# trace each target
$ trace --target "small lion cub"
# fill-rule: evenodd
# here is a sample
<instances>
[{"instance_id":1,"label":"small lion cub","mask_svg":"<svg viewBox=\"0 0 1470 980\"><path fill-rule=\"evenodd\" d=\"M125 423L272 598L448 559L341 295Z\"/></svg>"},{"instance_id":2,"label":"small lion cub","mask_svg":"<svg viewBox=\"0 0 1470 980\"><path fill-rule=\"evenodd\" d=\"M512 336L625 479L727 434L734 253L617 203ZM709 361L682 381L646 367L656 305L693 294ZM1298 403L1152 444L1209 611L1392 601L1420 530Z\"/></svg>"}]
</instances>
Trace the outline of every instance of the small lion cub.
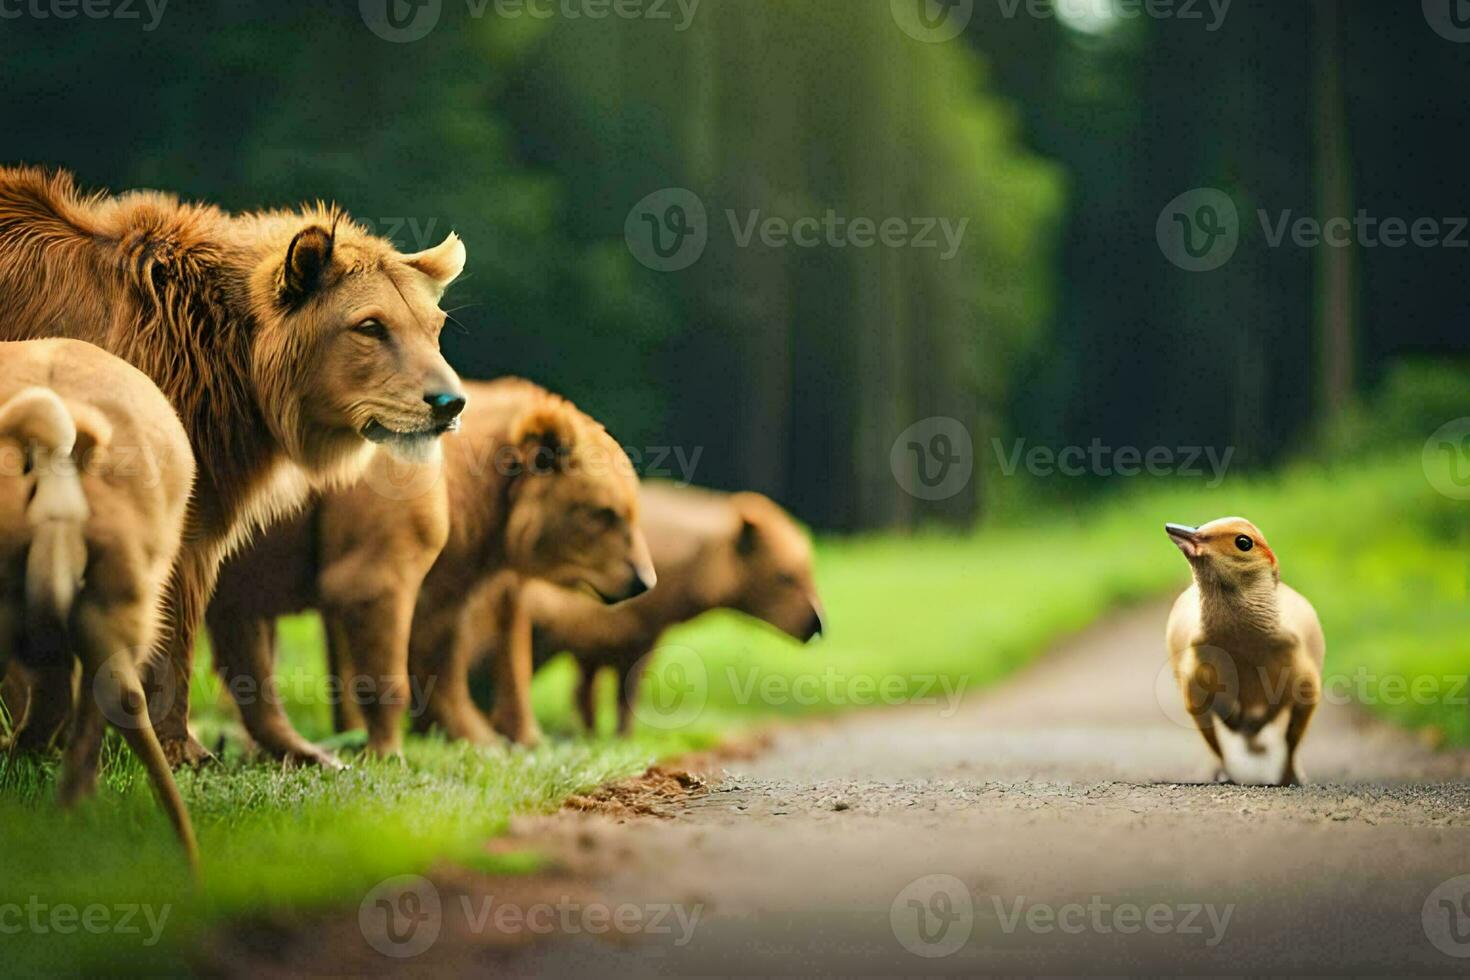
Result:
<instances>
[{"instance_id":1,"label":"small lion cub","mask_svg":"<svg viewBox=\"0 0 1470 980\"><path fill-rule=\"evenodd\" d=\"M138 671L163 629L161 609L170 573L181 545L186 509L196 471L186 434L171 405L148 377L101 349L71 339L0 343L0 669L14 655L30 690L27 708L15 727L12 749L48 751L70 718L72 727L64 754L59 794L66 806L94 791L104 727L110 721L141 761L193 867L198 860L191 822L152 726ZM77 661L81 664L80 696L73 707L73 678Z\"/></svg>"}]
</instances>

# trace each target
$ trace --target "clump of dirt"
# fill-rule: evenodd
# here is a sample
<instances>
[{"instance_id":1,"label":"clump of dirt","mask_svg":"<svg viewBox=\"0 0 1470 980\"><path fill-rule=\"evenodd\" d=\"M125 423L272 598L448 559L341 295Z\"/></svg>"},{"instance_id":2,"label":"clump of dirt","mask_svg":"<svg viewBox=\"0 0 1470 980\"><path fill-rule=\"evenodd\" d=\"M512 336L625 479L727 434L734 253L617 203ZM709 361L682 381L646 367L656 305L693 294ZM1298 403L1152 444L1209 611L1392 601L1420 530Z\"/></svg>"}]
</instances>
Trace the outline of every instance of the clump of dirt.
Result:
<instances>
[{"instance_id":1,"label":"clump of dirt","mask_svg":"<svg viewBox=\"0 0 1470 980\"><path fill-rule=\"evenodd\" d=\"M661 808L707 792L707 784L704 777L687 769L653 766L640 776L603 786L589 793L569 797L562 809L620 818L647 816L667 819L672 816Z\"/></svg>"}]
</instances>

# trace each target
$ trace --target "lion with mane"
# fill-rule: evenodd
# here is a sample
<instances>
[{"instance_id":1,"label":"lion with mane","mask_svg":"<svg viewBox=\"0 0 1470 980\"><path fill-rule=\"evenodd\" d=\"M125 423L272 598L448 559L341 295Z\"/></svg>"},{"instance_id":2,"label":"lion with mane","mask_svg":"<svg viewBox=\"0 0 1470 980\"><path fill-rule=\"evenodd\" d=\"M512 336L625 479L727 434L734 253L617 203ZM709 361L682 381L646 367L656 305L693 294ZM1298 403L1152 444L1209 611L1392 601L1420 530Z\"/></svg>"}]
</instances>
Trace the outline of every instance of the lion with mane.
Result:
<instances>
[{"instance_id":1,"label":"lion with mane","mask_svg":"<svg viewBox=\"0 0 1470 980\"><path fill-rule=\"evenodd\" d=\"M442 293L464 268L465 248L455 235L427 251L406 255L326 204L238 215L157 192L83 193L68 173L26 167L0 167L0 341L63 337L90 342L131 363L154 381L177 410L197 459L198 481L188 511L184 545L170 579L170 628L151 670L152 702L170 706L153 722L171 764L208 757L188 731L188 689L194 640L223 558L250 533L300 505L313 488L339 485L358 477L377 443L420 459L437 451L437 436L454 428L465 403L459 380L439 352Z\"/></svg>"}]
</instances>

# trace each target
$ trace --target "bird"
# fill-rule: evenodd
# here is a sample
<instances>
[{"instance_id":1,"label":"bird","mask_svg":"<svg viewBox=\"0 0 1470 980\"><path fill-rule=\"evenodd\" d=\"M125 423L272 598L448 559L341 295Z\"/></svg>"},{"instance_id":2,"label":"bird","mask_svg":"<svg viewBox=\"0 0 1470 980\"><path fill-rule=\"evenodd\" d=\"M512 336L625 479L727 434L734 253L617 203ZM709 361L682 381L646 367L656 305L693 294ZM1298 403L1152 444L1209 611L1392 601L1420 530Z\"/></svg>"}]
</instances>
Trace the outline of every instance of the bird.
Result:
<instances>
[{"instance_id":1,"label":"bird","mask_svg":"<svg viewBox=\"0 0 1470 980\"><path fill-rule=\"evenodd\" d=\"M1279 561L1260 530L1244 517L1226 517L1198 527L1169 523L1164 530L1191 565L1193 582L1175 601L1167 624L1166 641L1174 673L1188 711L1220 765L1216 779L1244 785L1296 786L1304 780L1296 754L1321 697L1325 639L1318 615L1308 599L1281 581Z\"/></svg>"}]
</instances>

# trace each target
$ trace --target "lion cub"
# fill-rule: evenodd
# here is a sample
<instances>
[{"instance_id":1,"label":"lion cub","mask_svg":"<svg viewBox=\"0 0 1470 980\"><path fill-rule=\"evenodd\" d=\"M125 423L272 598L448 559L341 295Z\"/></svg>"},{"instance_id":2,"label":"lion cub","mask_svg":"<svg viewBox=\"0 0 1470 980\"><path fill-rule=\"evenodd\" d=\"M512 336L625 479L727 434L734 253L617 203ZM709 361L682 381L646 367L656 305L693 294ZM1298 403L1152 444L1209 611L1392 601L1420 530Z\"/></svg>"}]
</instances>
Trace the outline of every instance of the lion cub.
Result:
<instances>
[{"instance_id":1,"label":"lion cub","mask_svg":"<svg viewBox=\"0 0 1470 980\"><path fill-rule=\"evenodd\" d=\"M732 609L759 619L803 643L820 635L824 628L823 610L814 580L811 543L789 514L766 497L752 493L725 494L652 482L641 489L643 519L660 583L647 594L613 607L604 607L579 594L545 582L528 583L523 601L532 627L530 637L537 666L560 652L572 652L581 672L575 701L587 730L595 730L595 681L603 669L613 670L619 681L618 731L630 734L642 673L665 630L715 609ZM502 629L484 630L485 637L525 640L524 635ZM484 658L493 664L500 650L486 649Z\"/></svg>"},{"instance_id":2,"label":"lion cub","mask_svg":"<svg viewBox=\"0 0 1470 980\"><path fill-rule=\"evenodd\" d=\"M111 721L143 764L192 866L198 859L191 822L151 724L139 672L163 627L161 612L169 575L181 545L185 513L196 470L189 440L173 408L146 375L97 348L74 340L0 343L0 666L13 655L29 682L30 696L11 743L22 750L48 751L69 718L74 725L64 755L59 797L66 806L94 791L104 726ZM80 697L72 710L75 663L81 662Z\"/></svg>"},{"instance_id":3,"label":"lion cub","mask_svg":"<svg viewBox=\"0 0 1470 980\"><path fill-rule=\"evenodd\" d=\"M1188 709L1207 744L1220 761L1223 775L1238 784L1296 785L1302 780L1295 756L1320 697L1325 640L1315 609L1305 598L1280 581L1279 562L1260 531L1244 518L1223 518L1196 528L1169 523L1165 531L1191 564L1194 582L1173 605L1166 634L1171 660Z\"/></svg>"},{"instance_id":4,"label":"lion cub","mask_svg":"<svg viewBox=\"0 0 1470 980\"><path fill-rule=\"evenodd\" d=\"M334 760L294 732L272 687L275 617L318 608L327 628L330 657L342 692L335 718L338 729L366 724L369 751L383 756L401 751L401 721L409 703L409 666L422 682L418 695L437 707L453 703L458 693L452 680L461 609L479 583L502 574L542 577L585 590L603 602L617 602L651 588L656 577L640 527L636 477L626 453L601 425L564 399L522 379L465 384L468 401L459 435L444 439L440 456L415 466L380 455L359 485L319 497L303 516L273 530L226 566L207 618L213 643L230 651L217 662L250 666L253 674L242 682L269 696L238 698L247 729L261 747L279 757L333 764ZM496 728L518 743L532 744L540 738L530 706L529 652L524 662L506 663L497 689ZM484 742L495 738L489 728L448 726L450 736Z\"/></svg>"}]
</instances>

